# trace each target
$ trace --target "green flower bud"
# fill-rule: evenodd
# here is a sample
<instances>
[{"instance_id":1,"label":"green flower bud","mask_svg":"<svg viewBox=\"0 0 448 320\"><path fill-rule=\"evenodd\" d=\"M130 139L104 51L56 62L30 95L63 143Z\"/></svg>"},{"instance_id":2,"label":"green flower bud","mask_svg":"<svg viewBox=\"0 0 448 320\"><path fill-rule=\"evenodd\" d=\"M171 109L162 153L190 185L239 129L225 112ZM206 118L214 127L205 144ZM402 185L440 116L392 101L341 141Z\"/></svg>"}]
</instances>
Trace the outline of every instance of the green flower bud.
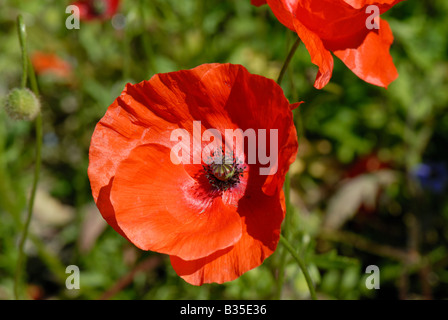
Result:
<instances>
[{"instance_id":1,"label":"green flower bud","mask_svg":"<svg viewBox=\"0 0 448 320\"><path fill-rule=\"evenodd\" d=\"M21 120L27 120L29 121L34 120L40 111L40 102L33 92L26 88L15 88L10 91L6 103L6 110L8 114L12 119Z\"/></svg>"}]
</instances>

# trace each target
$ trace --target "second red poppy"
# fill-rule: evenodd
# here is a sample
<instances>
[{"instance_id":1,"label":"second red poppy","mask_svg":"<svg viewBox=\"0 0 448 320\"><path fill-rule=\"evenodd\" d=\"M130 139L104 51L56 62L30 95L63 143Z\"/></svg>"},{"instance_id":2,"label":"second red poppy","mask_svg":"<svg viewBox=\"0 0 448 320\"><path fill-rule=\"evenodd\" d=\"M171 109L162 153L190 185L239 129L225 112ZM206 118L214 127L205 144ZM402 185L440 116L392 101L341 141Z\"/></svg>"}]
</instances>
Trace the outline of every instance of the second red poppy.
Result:
<instances>
[{"instance_id":1,"label":"second red poppy","mask_svg":"<svg viewBox=\"0 0 448 320\"><path fill-rule=\"evenodd\" d=\"M319 89L323 88L330 81L334 64L332 53L342 60L346 66L360 78L369 83L386 88L391 82L397 78L398 74L389 51L394 38L389 24L384 20L379 18L379 28L370 28L369 23L375 10L370 10L376 7L378 14L382 14L403 0L322 0L318 1L308 0L251 0L252 4L258 6L267 3L280 22L290 29L296 32L306 47L311 57L311 61L319 67L314 86Z\"/></svg>"}]
</instances>

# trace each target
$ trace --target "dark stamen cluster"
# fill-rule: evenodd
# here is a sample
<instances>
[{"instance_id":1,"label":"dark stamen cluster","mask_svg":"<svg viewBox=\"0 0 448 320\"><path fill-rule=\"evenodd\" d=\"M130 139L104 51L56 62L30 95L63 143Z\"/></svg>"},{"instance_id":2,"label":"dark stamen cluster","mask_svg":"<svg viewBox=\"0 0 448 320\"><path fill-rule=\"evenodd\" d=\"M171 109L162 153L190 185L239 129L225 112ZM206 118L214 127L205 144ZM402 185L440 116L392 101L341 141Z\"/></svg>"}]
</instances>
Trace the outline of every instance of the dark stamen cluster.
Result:
<instances>
[{"instance_id":1,"label":"dark stamen cluster","mask_svg":"<svg viewBox=\"0 0 448 320\"><path fill-rule=\"evenodd\" d=\"M239 184L245 168L245 165L239 164L238 160L233 157L230 158L228 155L223 155L219 152L214 152L213 157L209 157L206 165L202 165L205 171L205 175L209 181L212 186L217 190L222 191L226 191L235 186ZM232 172L224 180L221 175L217 175L217 170L215 170L221 166Z\"/></svg>"}]
</instances>

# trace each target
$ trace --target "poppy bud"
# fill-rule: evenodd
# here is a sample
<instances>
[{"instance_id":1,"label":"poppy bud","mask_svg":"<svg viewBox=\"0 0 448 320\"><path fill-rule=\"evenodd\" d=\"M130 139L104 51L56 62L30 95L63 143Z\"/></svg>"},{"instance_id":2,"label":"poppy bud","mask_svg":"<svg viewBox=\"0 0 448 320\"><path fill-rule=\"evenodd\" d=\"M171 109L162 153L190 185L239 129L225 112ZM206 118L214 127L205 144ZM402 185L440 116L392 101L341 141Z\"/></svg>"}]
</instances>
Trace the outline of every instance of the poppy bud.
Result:
<instances>
[{"instance_id":1,"label":"poppy bud","mask_svg":"<svg viewBox=\"0 0 448 320\"><path fill-rule=\"evenodd\" d=\"M39 101L33 92L26 88L15 88L10 91L6 103L6 110L8 114L12 119L21 120L27 120L29 121L34 120L37 115L40 111L40 103Z\"/></svg>"}]
</instances>

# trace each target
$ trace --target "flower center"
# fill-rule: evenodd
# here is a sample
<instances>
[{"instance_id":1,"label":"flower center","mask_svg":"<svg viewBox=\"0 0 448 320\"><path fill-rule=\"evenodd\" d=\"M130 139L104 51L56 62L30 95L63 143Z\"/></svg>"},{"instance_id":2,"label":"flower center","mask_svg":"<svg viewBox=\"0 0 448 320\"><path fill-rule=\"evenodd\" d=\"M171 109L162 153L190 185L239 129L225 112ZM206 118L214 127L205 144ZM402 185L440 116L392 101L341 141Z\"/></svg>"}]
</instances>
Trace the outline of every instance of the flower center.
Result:
<instances>
[{"instance_id":1,"label":"flower center","mask_svg":"<svg viewBox=\"0 0 448 320\"><path fill-rule=\"evenodd\" d=\"M228 158L224 158L221 163L215 163L213 162L210 166L211 171L214 176L215 177L221 181L226 181L230 179L231 179L235 172L235 166L233 162L233 159L231 159L231 163Z\"/></svg>"},{"instance_id":2,"label":"flower center","mask_svg":"<svg viewBox=\"0 0 448 320\"><path fill-rule=\"evenodd\" d=\"M204 165L203 167L206 173L206 176L212 186L216 189L221 191L225 191L239 184L241 178L245 167L237 163L236 159L227 155L223 156L221 152L217 153L215 152L213 155L212 160L208 165Z\"/></svg>"}]
</instances>

